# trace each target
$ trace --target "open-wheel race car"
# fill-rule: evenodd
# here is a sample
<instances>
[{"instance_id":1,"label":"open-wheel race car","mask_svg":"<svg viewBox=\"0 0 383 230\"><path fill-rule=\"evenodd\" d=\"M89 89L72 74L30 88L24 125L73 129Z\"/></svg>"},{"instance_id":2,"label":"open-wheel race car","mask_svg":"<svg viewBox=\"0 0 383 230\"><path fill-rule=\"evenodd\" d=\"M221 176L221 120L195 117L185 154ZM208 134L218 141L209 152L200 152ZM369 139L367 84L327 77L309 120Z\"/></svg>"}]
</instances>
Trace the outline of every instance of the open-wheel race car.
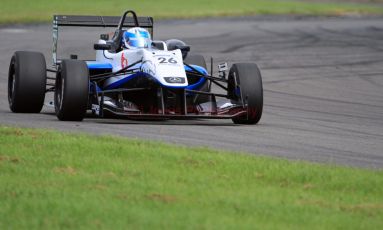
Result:
<instances>
[{"instance_id":1,"label":"open-wheel race car","mask_svg":"<svg viewBox=\"0 0 383 230\"><path fill-rule=\"evenodd\" d=\"M263 104L263 92L261 75L256 63L241 63L233 64L227 74L228 67L226 63L220 64L217 76L213 76L213 63L209 75L204 57L200 55L194 55L190 53L190 47L182 41L175 39L164 41L153 41L153 19L149 17L137 17L134 11L128 10L121 17L107 16L89 16L55 15L53 19L53 68L47 68L43 53L24 51L16 51L12 58L9 69L8 90L8 98L11 111L18 113L39 113L43 108L46 92L54 92L54 104L55 112L59 120L81 121L90 112L99 117L113 116L134 119L232 119L235 124L256 124L261 119ZM91 61L85 60L78 60L76 55L71 55L70 59L58 60L57 55L58 32L59 26L102 27L117 27L110 40L108 34L102 34L98 43L93 45L96 52L96 59ZM212 93L212 85L220 88L226 93Z\"/></svg>"}]
</instances>

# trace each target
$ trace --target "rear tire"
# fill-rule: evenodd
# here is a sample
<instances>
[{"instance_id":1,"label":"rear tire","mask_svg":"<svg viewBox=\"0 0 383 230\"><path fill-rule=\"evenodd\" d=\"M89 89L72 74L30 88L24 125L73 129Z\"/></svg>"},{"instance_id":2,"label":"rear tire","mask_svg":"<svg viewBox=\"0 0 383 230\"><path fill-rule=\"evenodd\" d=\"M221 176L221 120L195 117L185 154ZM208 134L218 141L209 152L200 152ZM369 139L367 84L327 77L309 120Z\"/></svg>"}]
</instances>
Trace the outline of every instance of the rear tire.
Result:
<instances>
[{"instance_id":1,"label":"rear tire","mask_svg":"<svg viewBox=\"0 0 383 230\"><path fill-rule=\"evenodd\" d=\"M43 106L45 97L46 85L46 64L44 55L37 52L21 51L17 51L13 56L10 63L8 78L8 100L11 111L17 113L39 113Z\"/></svg>"},{"instance_id":2,"label":"rear tire","mask_svg":"<svg viewBox=\"0 0 383 230\"><path fill-rule=\"evenodd\" d=\"M255 63L237 63L232 66L229 73L228 93L230 98L235 101L240 99L240 94L244 99L246 104L246 100L247 98L248 109L248 113L242 116L238 117L232 119L235 124L257 124L261 118L262 114L263 106L263 90L261 74L258 67ZM240 88L239 92L235 87L235 79Z\"/></svg>"},{"instance_id":3,"label":"rear tire","mask_svg":"<svg viewBox=\"0 0 383 230\"><path fill-rule=\"evenodd\" d=\"M87 66L84 61L76 60L63 60L60 65L59 71L57 72L56 83L56 88L54 97L55 103L55 109L56 115L59 120L66 121L82 121L86 113L87 108L88 104L89 86L89 71Z\"/></svg>"},{"instance_id":4,"label":"rear tire","mask_svg":"<svg viewBox=\"0 0 383 230\"><path fill-rule=\"evenodd\" d=\"M207 70L207 67L205 59L202 55L194 54L196 55L188 55L184 61L186 63L190 65L196 65L202 67L206 70ZM201 104L210 101L210 97L207 95L203 95L201 94L197 96L196 104ZM198 91L209 92L208 85L209 83L207 79Z\"/></svg>"}]
</instances>

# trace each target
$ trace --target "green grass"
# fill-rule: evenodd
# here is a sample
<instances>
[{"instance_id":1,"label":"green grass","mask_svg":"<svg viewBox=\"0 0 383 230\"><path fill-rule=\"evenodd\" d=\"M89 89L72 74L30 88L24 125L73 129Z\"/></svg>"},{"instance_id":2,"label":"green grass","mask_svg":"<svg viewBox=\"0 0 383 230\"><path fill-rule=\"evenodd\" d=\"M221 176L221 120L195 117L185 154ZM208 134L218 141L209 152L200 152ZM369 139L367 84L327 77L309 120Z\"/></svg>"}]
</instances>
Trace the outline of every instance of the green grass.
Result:
<instances>
[{"instance_id":1,"label":"green grass","mask_svg":"<svg viewBox=\"0 0 383 230\"><path fill-rule=\"evenodd\" d=\"M112 1L106 0L68 0L64 1L52 0L2 0L0 4L0 23L23 23L46 22L51 21L53 14L80 14L103 15L121 15L122 11L126 9L134 9L141 15L149 15L157 18L179 18L202 17L250 15L263 14L292 14L315 15L340 15L352 13L365 14L383 14L383 7L381 6L351 3L328 3L292 0L239 0L233 1L211 0L191 0L187 1L171 0L152 0L138 1L116 0Z\"/></svg>"},{"instance_id":2,"label":"green grass","mask_svg":"<svg viewBox=\"0 0 383 230\"><path fill-rule=\"evenodd\" d=\"M189 148L148 141L121 138L59 133L59 132L14 128L0 126L0 229L303 229L380 229L383 224L383 172L291 161L217 151L204 148Z\"/></svg>"}]
</instances>

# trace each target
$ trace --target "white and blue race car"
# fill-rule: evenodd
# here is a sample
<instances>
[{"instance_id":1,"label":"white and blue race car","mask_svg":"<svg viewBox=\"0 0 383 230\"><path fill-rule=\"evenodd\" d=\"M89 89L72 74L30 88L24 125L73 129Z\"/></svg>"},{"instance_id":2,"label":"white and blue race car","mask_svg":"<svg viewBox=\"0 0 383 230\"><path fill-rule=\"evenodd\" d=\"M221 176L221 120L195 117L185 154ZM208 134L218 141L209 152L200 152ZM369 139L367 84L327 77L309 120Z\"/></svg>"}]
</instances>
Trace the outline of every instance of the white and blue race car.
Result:
<instances>
[{"instance_id":1,"label":"white and blue race car","mask_svg":"<svg viewBox=\"0 0 383 230\"><path fill-rule=\"evenodd\" d=\"M122 17L106 16L89 16L55 15L53 22L53 69L47 68L43 54L37 52L23 51L17 51L12 57L9 70L8 89L8 98L11 111L18 113L39 113L44 105L45 93L54 91L54 101L55 113L60 120L68 120L81 121L90 112L99 117L111 116L135 119L191 119L195 118L218 119L232 119L234 123L243 124L257 124L261 118L263 105L263 92L261 75L256 63L241 63L233 64L227 75L227 63L219 64L219 76L212 76L212 66L209 75L204 56L189 54L190 47L180 40L172 39L165 41L153 41L153 17L137 17L134 11L129 10L124 13ZM98 43L93 45L96 52L96 59L92 61L78 60L76 55L71 55L70 59L57 59L58 30L60 26L105 27L117 27L111 40L108 34L102 34ZM212 85L222 88L225 93L215 93L211 91Z\"/></svg>"}]
</instances>

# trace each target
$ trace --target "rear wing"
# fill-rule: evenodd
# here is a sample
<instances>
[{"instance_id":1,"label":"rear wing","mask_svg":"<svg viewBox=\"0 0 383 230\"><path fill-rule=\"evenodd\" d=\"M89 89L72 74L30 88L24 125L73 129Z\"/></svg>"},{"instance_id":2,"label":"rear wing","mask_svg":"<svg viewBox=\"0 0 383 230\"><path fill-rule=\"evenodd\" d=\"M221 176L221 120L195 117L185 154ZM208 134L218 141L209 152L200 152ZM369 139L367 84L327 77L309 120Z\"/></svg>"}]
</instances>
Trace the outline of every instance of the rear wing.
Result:
<instances>
[{"instance_id":1,"label":"rear wing","mask_svg":"<svg viewBox=\"0 0 383 230\"><path fill-rule=\"evenodd\" d=\"M102 27L100 28L114 27L117 29L120 23L122 23L123 28L130 28L136 26L135 21L133 17L125 17L125 18L124 22L121 21L124 17L116 16L92 16L70 15L53 15L53 47L52 51L53 59L53 64L55 67L58 63L57 56L57 45L58 41L59 27ZM137 17L137 19L139 26L146 29L150 32L153 38L153 17Z\"/></svg>"}]
</instances>

